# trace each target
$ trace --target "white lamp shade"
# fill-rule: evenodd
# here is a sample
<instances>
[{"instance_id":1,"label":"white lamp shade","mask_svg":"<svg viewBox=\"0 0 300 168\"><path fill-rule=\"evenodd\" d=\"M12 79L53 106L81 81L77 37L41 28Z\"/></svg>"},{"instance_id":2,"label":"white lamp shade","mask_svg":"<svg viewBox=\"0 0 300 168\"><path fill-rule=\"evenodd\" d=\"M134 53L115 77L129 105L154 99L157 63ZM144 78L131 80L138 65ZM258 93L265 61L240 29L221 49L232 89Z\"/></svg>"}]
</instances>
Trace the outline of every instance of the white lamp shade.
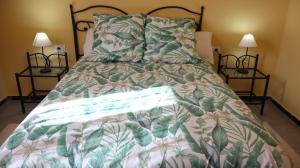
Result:
<instances>
[{"instance_id":1,"label":"white lamp shade","mask_svg":"<svg viewBox=\"0 0 300 168\"><path fill-rule=\"evenodd\" d=\"M40 32L36 34L33 44L34 47L41 47L50 46L52 43L48 37L46 33L42 32Z\"/></svg>"},{"instance_id":2,"label":"white lamp shade","mask_svg":"<svg viewBox=\"0 0 300 168\"><path fill-rule=\"evenodd\" d=\"M250 47L248 48L253 47L257 47L257 44L253 35L249 33L250 34L245 34L239 44L239 47Z\"/></svg>"}]
</instances>

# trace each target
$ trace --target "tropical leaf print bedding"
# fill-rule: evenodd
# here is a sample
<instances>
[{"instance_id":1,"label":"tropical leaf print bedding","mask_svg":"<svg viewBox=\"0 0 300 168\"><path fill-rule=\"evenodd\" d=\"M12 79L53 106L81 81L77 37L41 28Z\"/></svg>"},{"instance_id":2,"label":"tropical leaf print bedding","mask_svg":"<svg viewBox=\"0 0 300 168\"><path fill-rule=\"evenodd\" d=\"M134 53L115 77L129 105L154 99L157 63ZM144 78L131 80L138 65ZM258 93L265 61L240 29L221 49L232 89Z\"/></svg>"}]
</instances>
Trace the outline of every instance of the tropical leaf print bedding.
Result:
<instances>
[{"instance_id":1,"label":"tropical leaf print bedding","mask_svg":"<svg viewBox=\"0 0 300 168\"><path fill-rule=\"evenodd\" d=\"M94 14L94 18L95 28L94 35L93 50L89 56L88 60L94 61L98 61L106 63L119 61L120 62L137 62L141 61L144 53L144 47L145 43L144 36L144 18L143 14L131 16L127 15L116 16L105 14Z\"/></svg>"},{"instance_id":2,"label":"tropical leaf print bedding","mask_svg":"<svg viewBox=\"0 0 300 168\"><path fill-rule=\"evenodd\" d=\"M260 123L254 116L248 108L219 77L208 63L190 64L149 64L127 63L103 64L96 62L88 62L83 58L58 84L43 101L18 127L1 147L0 152L0 167L151 167L287 167L291 166L279 147L277 142Z\"/></svg>"},{"instance_id":3,"label":"tropical leaf print bedding","mask_svg":"<svg viewBox=\"0 0 300 168\"><path fill-rule=\"evenodd\" d=\"M152 16L147 16L145 30L146 49L145 54L143 58L146 62L153 62L176 63L198 63L198 59L195 55L196 51L195 50L195 41L196 43L195 37L196 25L194 19L167 18L156 17Z\"/></svg>"}]
</instances>

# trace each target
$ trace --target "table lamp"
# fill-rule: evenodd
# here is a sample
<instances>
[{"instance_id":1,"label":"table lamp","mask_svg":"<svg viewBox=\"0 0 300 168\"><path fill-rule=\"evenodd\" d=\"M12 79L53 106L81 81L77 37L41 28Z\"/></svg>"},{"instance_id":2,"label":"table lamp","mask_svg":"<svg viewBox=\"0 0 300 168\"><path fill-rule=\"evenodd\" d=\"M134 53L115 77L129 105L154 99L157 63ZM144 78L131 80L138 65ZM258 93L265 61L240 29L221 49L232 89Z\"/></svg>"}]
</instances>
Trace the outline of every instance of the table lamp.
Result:
<instances>
[{"instance_id":1,"label":"table lamp","mask_svg":"<svg viewBox=\"0 0 300 168\"><path fill-rule=\"evenodd\" d=\"M249 70L245 69L245 65L244 64L246 59L248 55L249 48L252 48L257 47L257 44L253 35L249 33L247 34L245 34L239 44L239 48L240 47L246 48L246 54L245 54L243 59L242 62L242 68L240 68L239 67L238 72L241 73L247 74Z\"/></svg>"},{"instance_id":2,"label":"table lamp","mask_svg":"<svg viewBox=\"0 0 300 168\"><path fill-rule=\"evenodd\" d=\"M41 47L42 49L42 55L44 59L44 64L45 64L44 68L39 71L42 73L47 73L51 72L50 65L50 61L48 56L44 54L44 50L43 47L50 46L52 44L46 33L42 32L38 32L35 37L33 44L34 47Z\"/></svg>"}]
</instances>

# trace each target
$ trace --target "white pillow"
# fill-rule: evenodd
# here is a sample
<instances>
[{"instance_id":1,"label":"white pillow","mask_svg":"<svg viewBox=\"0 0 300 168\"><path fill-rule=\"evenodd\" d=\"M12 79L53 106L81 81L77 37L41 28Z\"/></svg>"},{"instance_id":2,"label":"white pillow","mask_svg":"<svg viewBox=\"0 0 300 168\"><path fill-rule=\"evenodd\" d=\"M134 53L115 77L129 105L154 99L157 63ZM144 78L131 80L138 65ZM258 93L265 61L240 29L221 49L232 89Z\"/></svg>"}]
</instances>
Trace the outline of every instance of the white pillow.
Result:
<instances>
[{"instance_id":1,"label":"white pillow","mask_svg":"<svg viewBox=\"0 0 300 168\"><path fill-rule=\"evenodd\" d=\"M196 48L197 54L201 59L206 61L212 64L214 64L214 58L212 44L212 34L211 32L207 32L201 31L202 32L197 32L195 33L196 39Z\"/></svg>"},{"instance_id":2,"label":"white pillow","mask_svg":"<svg viewBox=\"0 0 300 168\"><path fill-rule=\"evenodd\" d=\"M88 29L88 32L87 30L85 41L83 49L84 47L84 56L89 56L92 51L93 43L94 39L93 35L94 37L94 28L90 28L92 29Z\"/></svg>"}]
</instances>

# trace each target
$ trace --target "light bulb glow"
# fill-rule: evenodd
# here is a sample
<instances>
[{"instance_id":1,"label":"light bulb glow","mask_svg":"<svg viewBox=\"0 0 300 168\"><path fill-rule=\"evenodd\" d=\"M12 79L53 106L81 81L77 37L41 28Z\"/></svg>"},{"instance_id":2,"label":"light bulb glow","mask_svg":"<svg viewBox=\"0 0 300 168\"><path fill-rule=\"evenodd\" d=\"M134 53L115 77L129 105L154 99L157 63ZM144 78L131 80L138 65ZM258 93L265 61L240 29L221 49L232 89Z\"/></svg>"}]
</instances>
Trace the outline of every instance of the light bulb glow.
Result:
<instances>
[{"instance_id":1,"label":"light bulb glow","mask_svg":"<svg viewBox=\"0 0 300 168\"><path fill-rule=\"evenodd\" d=\"M250 47L248 48L253 47L257 47L257 45L256 41L254 37L251 33L247 33L249 34L245 34L239 44L239 47Z\"/></svg>"},{"instance_id":2,"label":"light bulb glow","mask_svg":"<svg viewBox=\"0 0 300 168\"><path fill-rule=\"evenodd\" d=\"M50 46L52 43L46 33L42 32L38 32L35 37L33 44L34 47L41 47Z\"/></svg>"}]
</instances>

